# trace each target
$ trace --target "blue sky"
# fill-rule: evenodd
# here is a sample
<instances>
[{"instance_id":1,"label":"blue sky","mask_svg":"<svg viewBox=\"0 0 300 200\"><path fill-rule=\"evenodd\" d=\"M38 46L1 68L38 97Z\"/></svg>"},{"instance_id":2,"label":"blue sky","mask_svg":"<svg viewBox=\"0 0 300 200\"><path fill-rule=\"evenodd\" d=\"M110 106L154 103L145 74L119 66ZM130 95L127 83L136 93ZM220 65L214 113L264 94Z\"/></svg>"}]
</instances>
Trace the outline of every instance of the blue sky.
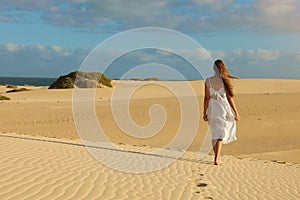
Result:
<instances>
[{"instance_id":1,"label":"blue sky","mask_svg":"<svg viewBox=\"0 0 300 200\"><path fill-rule=\"evenodd\" d=\"M120 0L38 0L0 0L0 76L55 77L78 69L86 55L98 44L113 35L133 28L148 27L161 27L176 30L188 35L201 44L211 55L213 59L219 58L224 60L233 73L243 78L279 78L300 79L300 2L296 0L249 0L245 1L223 0L150 0L134 0L130 1ZM119 59L119 67L131 68L136 63L142 64L139 60L146 60L140 56L150 56L160 62L164 58L151 55L152 51L133 54L127 58ZM174 66L177 59L173 56ZM110 76L114 76L113 72Z\"/></svg>"}]
</instances>

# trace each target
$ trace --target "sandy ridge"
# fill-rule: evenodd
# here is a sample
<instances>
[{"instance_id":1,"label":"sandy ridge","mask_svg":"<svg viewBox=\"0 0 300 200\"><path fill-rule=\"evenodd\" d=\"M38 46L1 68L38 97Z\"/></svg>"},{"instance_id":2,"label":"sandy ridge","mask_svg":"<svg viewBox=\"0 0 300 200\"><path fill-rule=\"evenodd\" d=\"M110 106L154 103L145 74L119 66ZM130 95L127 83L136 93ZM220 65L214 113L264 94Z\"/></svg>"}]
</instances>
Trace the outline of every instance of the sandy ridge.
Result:
<instances>
[{"instance_id":1,"label":"sandy ridge","mask_svg":"<svg viewBox=\"0 0 300 200\"><path fill-rule=\"evenodd\" d=\"M224 156L225 165L220 167L214 166L211 161L213 157L209 156L201 161L194 152L187 152L183 157L164 169L150 173L140 174L125 173L107 167L95 160L78 141L67 140L28 136L9 133L0 133L0 144L2 148L0 154L0 196L5 199L69 199L73 198L80 199L203 199L252 199L258 197L270 199L296 199L300 197L300 179L300 167L289 163L281 164L276 162L229 156ZM132 146L132 149L142 151L151 147L144 147ZM126 149L131 149L128 144Z\"/></svg>"}]
</instances>

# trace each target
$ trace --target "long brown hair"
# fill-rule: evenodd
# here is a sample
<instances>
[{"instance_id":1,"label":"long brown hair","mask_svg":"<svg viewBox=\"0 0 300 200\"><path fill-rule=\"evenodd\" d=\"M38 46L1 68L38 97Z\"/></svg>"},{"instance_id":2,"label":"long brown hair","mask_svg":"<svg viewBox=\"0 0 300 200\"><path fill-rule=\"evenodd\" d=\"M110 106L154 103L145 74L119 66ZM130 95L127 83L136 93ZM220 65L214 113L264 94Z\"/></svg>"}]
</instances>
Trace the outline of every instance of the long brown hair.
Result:
<instances>
[{"instance_id":1,"label":"long brown hair","mask_svg":"<svg viewBox=\"0 0 300 200\"><path fill-rule=\"evenodd\" d=\"M223 81L223 83L228 94L232 97L234 96L233 86L230 79L238 79L238 77L231 75L229 71L226 67L225 63L221 60L216 60L214 63L217 68L217 71L215 68L216 73L220 75Z\"/></svg>"}]
</instances>

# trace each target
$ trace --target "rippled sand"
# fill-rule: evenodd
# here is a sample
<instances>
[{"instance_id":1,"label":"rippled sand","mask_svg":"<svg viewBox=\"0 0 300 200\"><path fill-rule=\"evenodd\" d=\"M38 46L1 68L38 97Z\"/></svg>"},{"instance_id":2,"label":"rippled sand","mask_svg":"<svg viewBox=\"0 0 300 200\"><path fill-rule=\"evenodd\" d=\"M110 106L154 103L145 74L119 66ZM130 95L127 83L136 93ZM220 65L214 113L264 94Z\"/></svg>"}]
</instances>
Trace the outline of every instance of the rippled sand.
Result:
<instances>
[{"instance_id":1,"label":"rippled sand","mask_svg":"<svg viewBox=\"0 0 300 200\"><path fill-rule=\"evenodd\" d=\"M0 101L0 141L1 145L0 158L0 197L6 199L142 199L250 199L257 197L271 199L295 199L300 198L299 189L299 166L300 138L298 132L300 120L300 95L299 80L268 80L243 79L234 81L236 93L235 100L242 119L238 123L237 136L239 140L223 147L223 160L227 163L219 167L212 165L212 155L207 156L203 161L197 154L207 129L207 124L201 120L195 137L188 151L183 157L167 167L154 172L141 174L125 173L106 166L91 156L81 143L74 122L72 110L72 90L48 90L44 87L28 87L30 91L14 93L4 93L9 89L4 86L0 86L0 94L10 97L10 101ZM131 152L151 152L161 147L164 148L175 135L181 121L181 113L179 101L170 90L156 84L162 82L155 82L141 88L134 93L129 103L130 114L135 123L141 126L145 126L152 122L148 112L152 105L159 104L166 110L167 116L165 125L161 131L151 137L144 139L126 135L114 122L111 110L112 95L115 90L107 88L97 89L95 103L97 120L105 132L108 139L119 149L121 154L127 155ZM203 81L192 81L191 84L199 101L199 108L201 114L203 93ZM134 87L136 83L124 81L118 84L126 88ZM190 119L189 123L195 123L199 119ZM169 158L161 157L162 161ZM179 82L174 82L175 87ZM136 136L141 137L144 133Z\"/></svg>"}]
</instances>

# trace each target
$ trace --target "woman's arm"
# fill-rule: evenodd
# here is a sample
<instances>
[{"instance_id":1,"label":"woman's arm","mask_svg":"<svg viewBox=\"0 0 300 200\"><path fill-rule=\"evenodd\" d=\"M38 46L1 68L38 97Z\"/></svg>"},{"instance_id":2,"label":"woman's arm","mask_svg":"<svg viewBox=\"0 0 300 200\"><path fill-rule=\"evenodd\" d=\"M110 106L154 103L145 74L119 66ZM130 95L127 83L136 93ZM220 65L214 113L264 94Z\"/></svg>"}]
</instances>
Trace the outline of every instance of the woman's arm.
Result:
<instances>
[{"instance_id":1,"label":"woman's arm","mask_svg":"<svg viewBox=\"0 0 300 200\"><path fill-rule=\"evenodd\" d=\"M210 96L208 88L206 84L206 80L204 83L205 90L204 101L203 119L206 121L208 121L208 118L206 113L207 111L209 102Z\"/></svg>"},{"instance_id":2,"label":"woman's arm","mask_svg":"<svg viewBox=\"0 0 300 200\"><path fill-rule=\"evenodd\" d=\"M226 95L229 103L235 114L235 119L236 121L240 120L239 114L234 102L233 98L226 92L227 94Z\"/></svg>"}]
</instances>

